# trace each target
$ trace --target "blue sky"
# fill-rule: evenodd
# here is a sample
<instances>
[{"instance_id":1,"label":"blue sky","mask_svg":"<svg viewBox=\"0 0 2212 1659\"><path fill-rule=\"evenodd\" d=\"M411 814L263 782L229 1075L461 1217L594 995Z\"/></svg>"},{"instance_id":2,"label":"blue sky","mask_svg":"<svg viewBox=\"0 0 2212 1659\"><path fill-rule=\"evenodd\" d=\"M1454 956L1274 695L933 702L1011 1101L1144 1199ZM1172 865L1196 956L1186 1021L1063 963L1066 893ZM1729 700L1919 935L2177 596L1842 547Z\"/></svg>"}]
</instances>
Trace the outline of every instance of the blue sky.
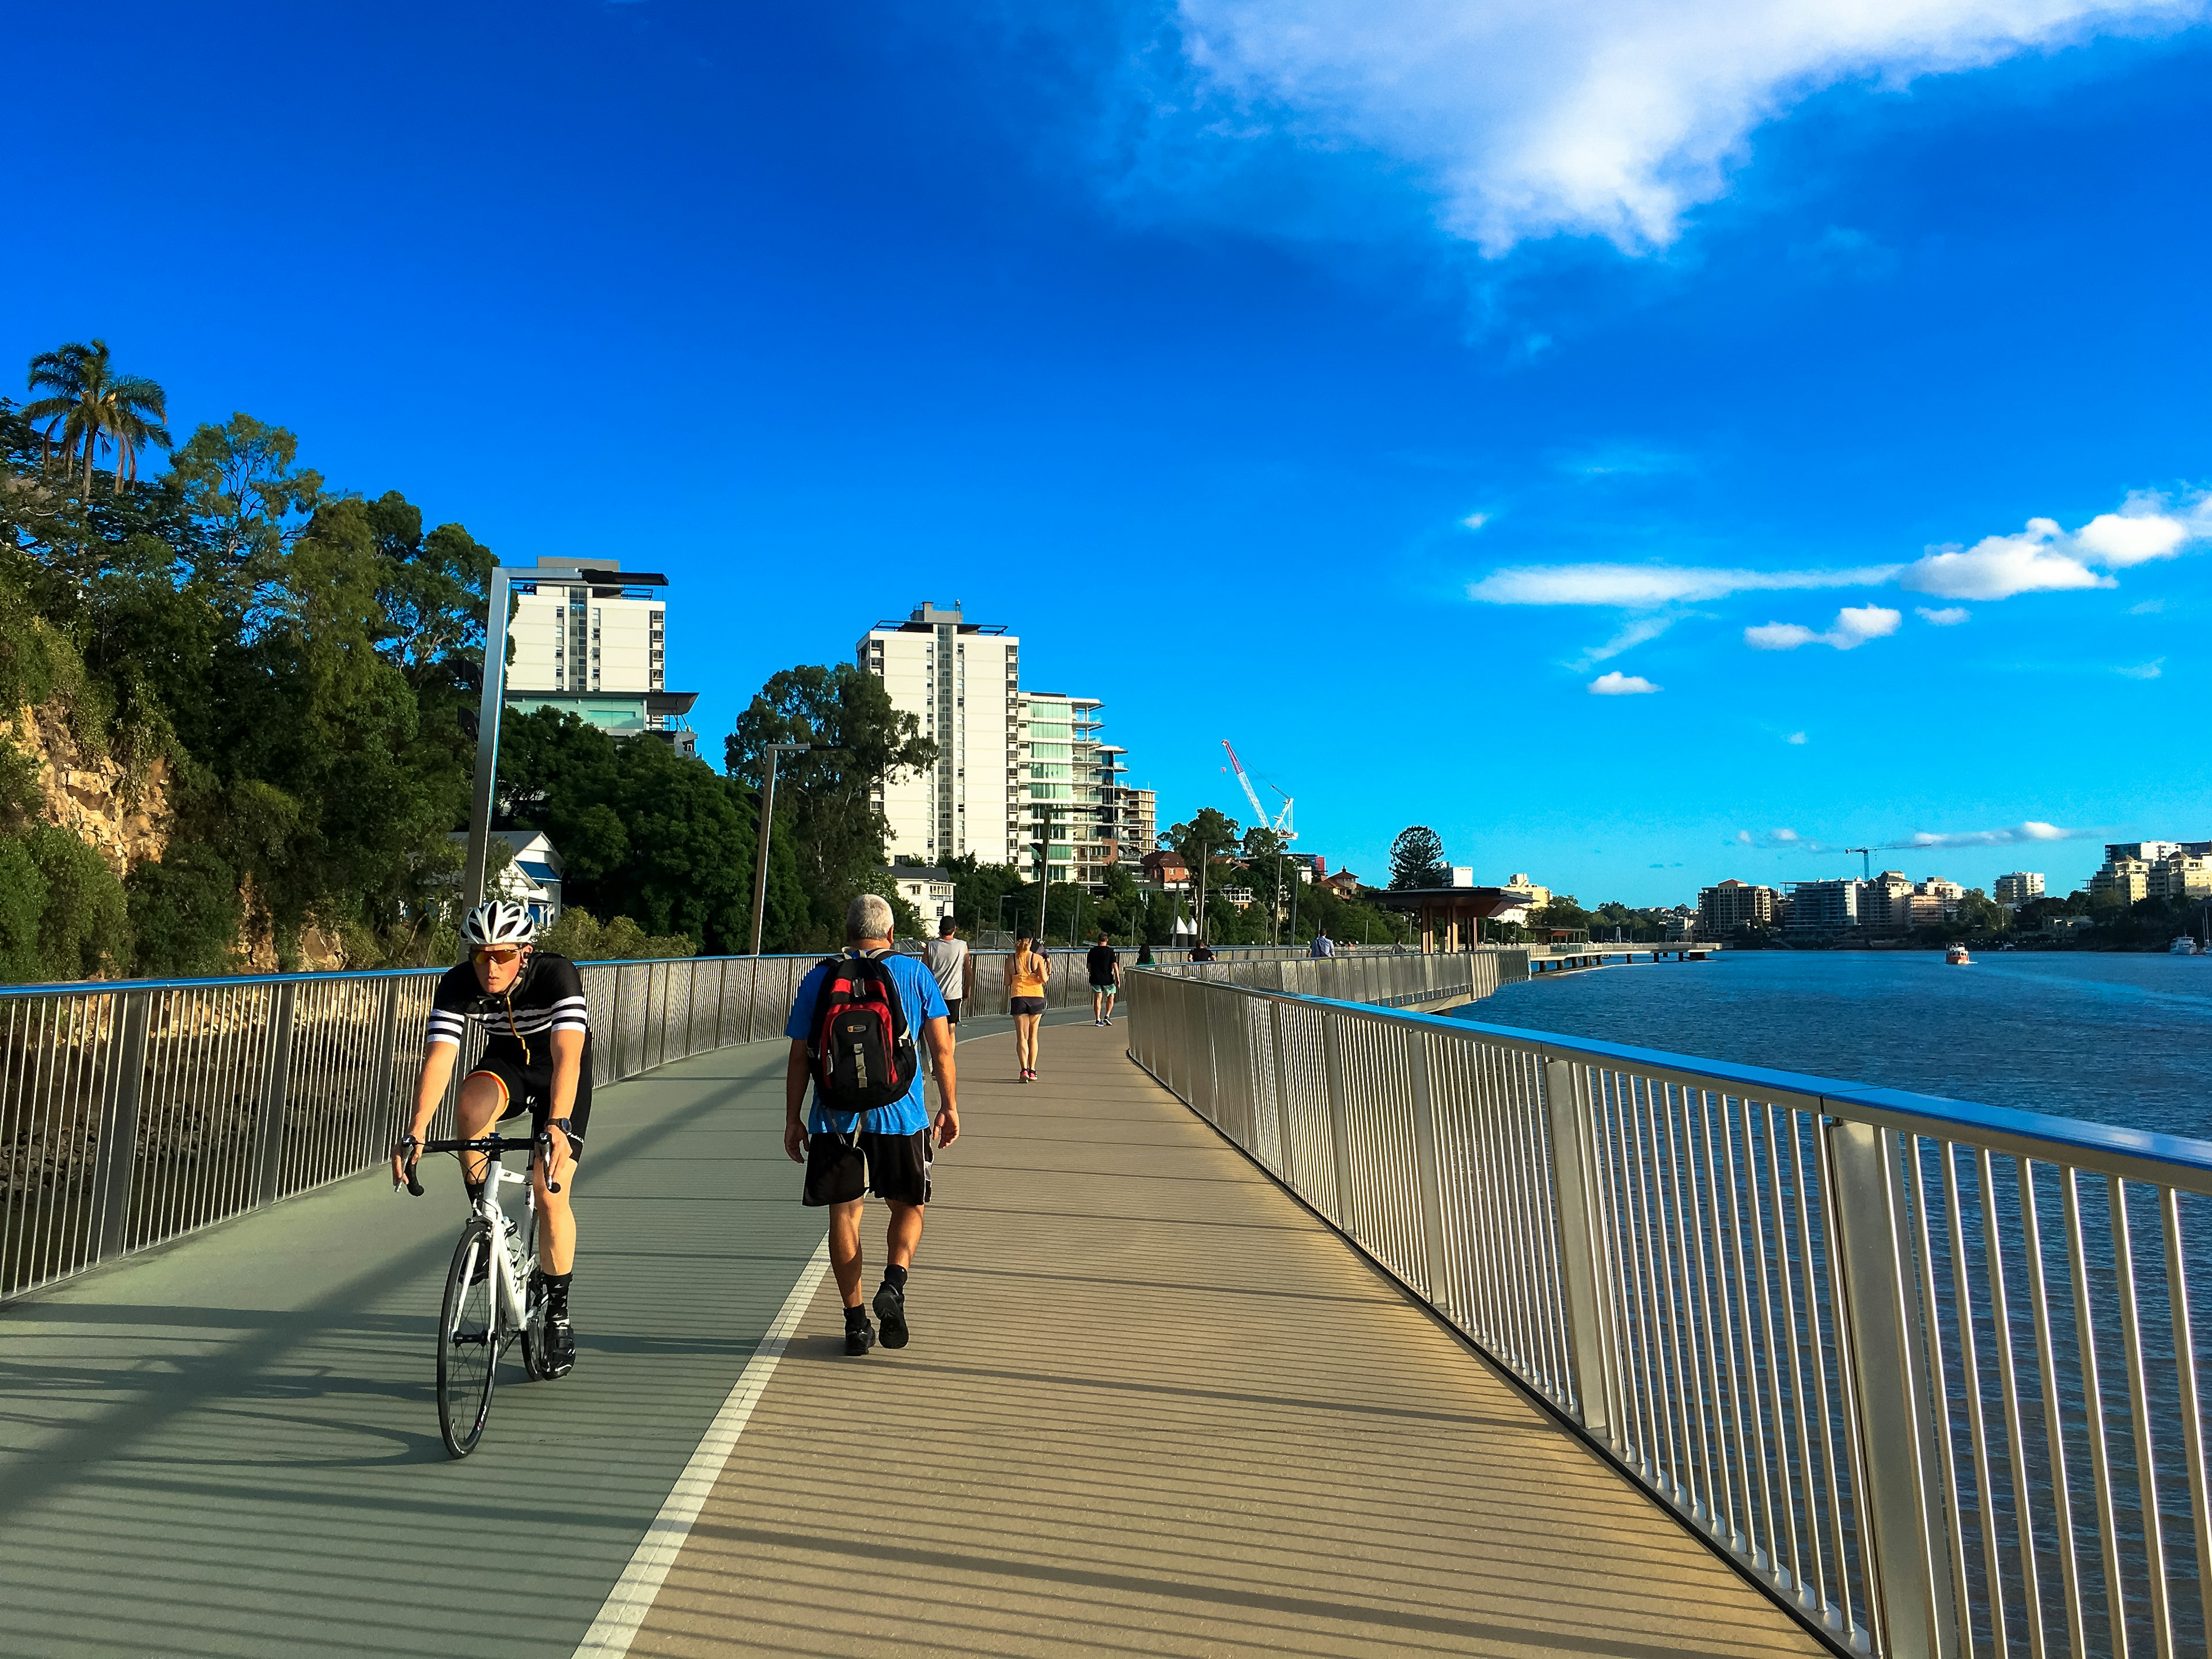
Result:
<instances>
[{"instance_id":1,"label":"blue sky","mask_svg":"<svg viewBox=\"0 0 2212 1659\"><path fill-rule=\"evenodd\" d=\"M1778 882L1856 869L1841 847L1951 838L1880 862L1980 884L2014 866L2079 883L2106 837L2209 836L2200 724L2212 605L2212 334L2206 330L2212 51L2205 4L1908 3L1206 0L1087 7L1079 25L993 5L553 4L105 11L100 123L86 125L75 81L41 76L13 94L16 123L63 170L0 234L0 356L103 334L125 367L163 380L179 428L240 409L288 425L334 485L406 495L518 562L589 552L672 574L672 679L696 689L705 750L771 671L844 656L866 625L928 597L1018 629L1033 686L1094 695L1170 814L1236 800L1217 740L1297 797L1304 846L1376 877L1396 830L1423 820L1486 879L1522 869L1589 902L1670 902L1726 874ZM51 9L14 20L19 62L76 58L82 24Z\"/></svg>"}]
</instances>

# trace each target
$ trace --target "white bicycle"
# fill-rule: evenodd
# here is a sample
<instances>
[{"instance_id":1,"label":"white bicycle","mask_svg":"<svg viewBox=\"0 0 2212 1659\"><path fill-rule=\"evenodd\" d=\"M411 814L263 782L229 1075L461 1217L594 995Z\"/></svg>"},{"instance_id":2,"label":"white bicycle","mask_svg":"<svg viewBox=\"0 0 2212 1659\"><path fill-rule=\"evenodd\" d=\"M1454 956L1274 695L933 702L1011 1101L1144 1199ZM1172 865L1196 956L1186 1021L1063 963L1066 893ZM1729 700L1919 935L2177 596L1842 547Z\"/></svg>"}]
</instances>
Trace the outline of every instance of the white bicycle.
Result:
<instances>
[{"instance_id":1,"label":"white bicycle","mask_svg":"<svg viewBox=\"0 0 2212 1659\"><path fill-rule=\"evenodd\" d=\"M435 1377L441 1434L450 1456L465 1457L476 1447L488 1420L498 1359L520 1339L526 1378L547 1379L544 1287L537 1269L535 1195L527 1170L520 1174L503 1168L502 1155L517 1151L537 1158L550 1155L550 1138L518 1139L494 1134L471 1139L426 1139L420 1151L485 1153L485 1183L464 1225L447 1276L439 1325ZM518 1183L526 1187L526 1223L517 1227L501 1202L501 1187ZM407 1168L407 1190L419 1197L423 1191L411 1164Z\"/></svg>"}]
</instances>

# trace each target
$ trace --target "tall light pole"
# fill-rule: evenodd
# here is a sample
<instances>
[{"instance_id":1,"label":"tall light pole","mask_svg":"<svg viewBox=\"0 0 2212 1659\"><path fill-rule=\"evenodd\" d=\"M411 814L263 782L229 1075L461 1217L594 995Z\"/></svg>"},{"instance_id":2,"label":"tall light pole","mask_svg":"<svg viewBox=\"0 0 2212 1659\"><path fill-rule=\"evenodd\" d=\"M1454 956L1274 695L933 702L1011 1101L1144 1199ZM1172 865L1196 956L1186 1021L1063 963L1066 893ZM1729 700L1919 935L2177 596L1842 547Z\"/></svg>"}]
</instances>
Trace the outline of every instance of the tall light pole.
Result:
<instances>
[{"instance_id":1,"label":"tall light pole","mask_svg":"<svg viewBox=\"0 0 2212 1659\"><path fill-rule=\"evenodd\" d=\"M667 578L658 574L619 571L586 565L540 565L534 567L495 567L489 581L477 737L477 751L462 890L465 908L472 908L483 900L488 852L489 824L495 793L499 732L504 697L511 588L516 583L602 587L667 586ZM563 637L568 638L564 609Z\"/></svg>"},{"instance_id":2,"label":"tall light pole","mask_svg":"<svg viewBox=\"0 0 2212 1659\"><path fill-rule=\"evenodd\" d=\"M781 753L805 753L812 747L809 744L770 744L764 745L766 755L764 784L760 816L750 945L750 955L760 955L764 919L765 895L775 778Z\"/></svg>"}]
</instances>

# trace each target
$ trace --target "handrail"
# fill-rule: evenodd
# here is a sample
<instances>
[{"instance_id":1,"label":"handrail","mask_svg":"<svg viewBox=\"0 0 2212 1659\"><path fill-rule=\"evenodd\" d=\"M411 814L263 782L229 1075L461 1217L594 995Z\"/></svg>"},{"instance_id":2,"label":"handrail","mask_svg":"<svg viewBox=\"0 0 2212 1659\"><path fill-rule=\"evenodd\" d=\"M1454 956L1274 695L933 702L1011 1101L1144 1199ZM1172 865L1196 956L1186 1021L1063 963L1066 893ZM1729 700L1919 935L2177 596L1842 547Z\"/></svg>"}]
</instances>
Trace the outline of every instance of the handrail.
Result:
<instances>
[{"instance_id":1,"label":"handrail","mask_svg":"<svg viewBox=\"0 0 2212 1659\"><path fill-rule=\"evenodd\" d=\"M1844 1652L1898 1656L2203 1653L2212 1572L2212 1492L2203 1413L2212 1304L2212 1143L1657 1051L1367 1006L1350 977L1320 998L1171 971L1133 976L1131 1056L1570 1422L1599 1449Z\"/></svg>"}]
</instances>

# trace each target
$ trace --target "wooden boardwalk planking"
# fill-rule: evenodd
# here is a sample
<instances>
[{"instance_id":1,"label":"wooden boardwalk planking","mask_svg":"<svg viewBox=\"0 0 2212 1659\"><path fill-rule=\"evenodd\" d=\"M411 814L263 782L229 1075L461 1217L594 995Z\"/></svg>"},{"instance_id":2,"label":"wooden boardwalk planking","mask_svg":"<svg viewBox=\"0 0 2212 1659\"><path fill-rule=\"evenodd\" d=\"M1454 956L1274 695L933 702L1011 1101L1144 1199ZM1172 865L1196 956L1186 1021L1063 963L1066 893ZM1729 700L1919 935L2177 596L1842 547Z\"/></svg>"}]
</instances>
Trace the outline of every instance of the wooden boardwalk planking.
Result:
<instances>
[{"instance_id":1,"label":"wooden boardwalk planking","mask_svg":"<svg viewBox=\"0 0 2212 1659\"><path fill-rule=\"evenodd\" d=\"M847 1360L834 1285L825 1283L631 1649L658 1659L717 1655L1406 1655L1766 1656L1823 1654L1820 1644L1417 1308L1125 1056L1120 1032L1077 1024L1045 1032L1042 1084L1012 1083L1010 1037L963 1045L964 1140L945 1157L910 1292L913 1346ZM871 1206L867 1291L880 1277L880 1207Z\"/></svg>"}]
</instances>

